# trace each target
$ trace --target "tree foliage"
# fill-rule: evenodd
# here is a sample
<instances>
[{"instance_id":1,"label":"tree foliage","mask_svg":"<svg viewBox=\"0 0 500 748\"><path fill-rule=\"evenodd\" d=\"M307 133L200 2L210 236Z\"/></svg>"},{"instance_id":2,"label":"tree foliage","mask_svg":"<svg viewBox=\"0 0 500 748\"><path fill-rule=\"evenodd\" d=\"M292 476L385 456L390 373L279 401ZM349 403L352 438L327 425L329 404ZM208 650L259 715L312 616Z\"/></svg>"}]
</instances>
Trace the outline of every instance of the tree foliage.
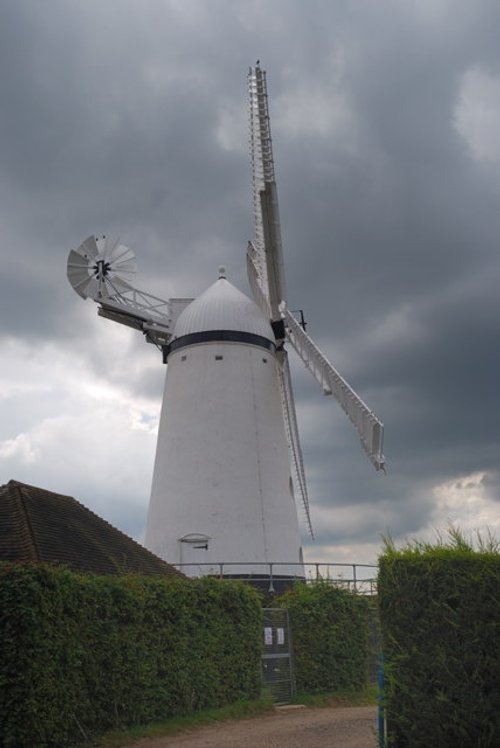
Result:
<instances>
[{"instance_id":1,"label":"tree foliage","mask_svg":"<svg viewBox=\"0 0 500 748\"><path fill-rule=\"evenodd\" d=\"M255 698L260 692L261 609L257 592L241 583L206 579L195 580L125 576L116 578L79 575L66 569L39 565L1 564L0 569L0 640L3 646L0 667L0 745L19 748L72 745L110 728L157 720L203 708L220 706L244 698Z\"/></svg>"},{"instance_id":2,"label":"tree foliage","mask_svg":"<svg viewBox=\"0 0 500 748\"><path fill-rule=\"evenodd\" d=\"M365 598L327 582L319 582L311 584L299 583L279 598L278 605L289 609L291 622L297 689L309 693L329 692L344 689L363 689L367 683L368 637L368 602Z\"/></svg>"},{"instance_id":3,"label":"tree foliage","mask_svg":"<svg viewBox=\"0 0 500 748\"><path fill-rule=\"evenodd\" d=\"M390 745L415 748L433 745L443 748L486 748L500 745L500 553L493 542L482 542L476 551L459 531L453 530L450 543L439 542L435 545L415 542L399 552L389 540L380 559L379 600L383 645L386 667L386 706Z\"/></svg>"}]
</instances>

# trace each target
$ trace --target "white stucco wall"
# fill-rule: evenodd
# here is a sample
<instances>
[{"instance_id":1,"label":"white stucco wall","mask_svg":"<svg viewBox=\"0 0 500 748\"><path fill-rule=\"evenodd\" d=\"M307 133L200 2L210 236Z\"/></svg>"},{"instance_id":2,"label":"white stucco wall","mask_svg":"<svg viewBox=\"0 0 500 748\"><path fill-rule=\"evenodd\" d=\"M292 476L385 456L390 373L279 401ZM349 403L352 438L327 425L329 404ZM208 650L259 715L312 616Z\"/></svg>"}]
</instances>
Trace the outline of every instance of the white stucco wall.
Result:
<instances>
[{"instance_id":1,"label":"white stucco wall","mask_svg":"<svg viewBox=\"0 0 500 748\"><path fill-rule=\"evenodd\" d=\"M290 491L290 468L274 353L259 346L230 342L205 342L175 350L169 355L146 536L146 547L170 563L197 560L214 564L224 562L300 562L300 544L296 506ZM200 538L199 546L207 538L208 549L195 549L192 543L181 543L180 539L192 535ZM297 574L298 569L280 567L275 572ZM262 573L262 567L255 566L254 573ZM242 571L247 573L252 570L247 566ZM235 566L233 573L241 571Z\"/></svg>"}]
</instances>

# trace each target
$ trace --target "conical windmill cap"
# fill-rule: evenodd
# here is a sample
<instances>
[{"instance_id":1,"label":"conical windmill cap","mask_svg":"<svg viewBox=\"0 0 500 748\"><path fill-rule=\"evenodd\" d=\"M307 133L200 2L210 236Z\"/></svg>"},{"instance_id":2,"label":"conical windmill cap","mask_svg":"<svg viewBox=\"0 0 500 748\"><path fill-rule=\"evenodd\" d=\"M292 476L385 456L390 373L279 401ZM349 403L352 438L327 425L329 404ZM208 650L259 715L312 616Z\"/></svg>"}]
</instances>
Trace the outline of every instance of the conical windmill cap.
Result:
<instances>
[{"instance_id":1,"label":"conical windmill cap","mask_svg":"<svg viewBox=\"0 0 500 748\"><path fill-rule=\"evenodd\" d=\"M262 337L274 343L275 338L270 324L257 304L236 288L225 277L221 277L187 306L179 316L174 328L173 339L197 333L213 331L232 331L251 334Z\"/></svg>"}]
</instances>

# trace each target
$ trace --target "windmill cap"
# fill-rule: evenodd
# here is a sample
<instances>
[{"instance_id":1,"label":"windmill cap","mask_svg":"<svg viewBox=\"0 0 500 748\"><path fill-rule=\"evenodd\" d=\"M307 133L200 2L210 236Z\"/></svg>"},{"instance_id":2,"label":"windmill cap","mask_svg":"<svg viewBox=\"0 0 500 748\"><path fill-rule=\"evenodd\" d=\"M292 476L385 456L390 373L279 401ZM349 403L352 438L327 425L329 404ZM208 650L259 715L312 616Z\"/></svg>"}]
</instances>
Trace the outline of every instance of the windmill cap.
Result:
<instances>
[{"instance_id":1,"label":"windmill cap","mask_svg":"<svg viewBox=\"0 0 500 748\"><path fill-rule=\"evenodd\" d=\"M224 277L220 278L183 310L176 322L173 335L174 339L200 332L217 331L233 331L247 333L265 338L274 343L275 339L270 323L256 303L249 298L234 286Z\"/></svg>"}]
</instances>

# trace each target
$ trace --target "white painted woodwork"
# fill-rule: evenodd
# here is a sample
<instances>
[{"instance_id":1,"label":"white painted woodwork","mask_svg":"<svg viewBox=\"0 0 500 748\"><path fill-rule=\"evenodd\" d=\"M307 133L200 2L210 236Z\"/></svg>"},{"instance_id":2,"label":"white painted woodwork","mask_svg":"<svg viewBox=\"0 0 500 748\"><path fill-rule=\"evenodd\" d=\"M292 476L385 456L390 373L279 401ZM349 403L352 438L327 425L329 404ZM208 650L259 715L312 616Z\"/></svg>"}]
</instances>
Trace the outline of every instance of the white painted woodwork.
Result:
<instances>
[{"instance_id":1,"label":"white painted woodwork","mask_svg":"<svg viewBox=\"0 0 500 748\"><path fill-rule=\"evenodd\" d=\"M197 563L225 564L224 573L263 573L262 563L300 563L301 555L297 513L291 489L289 452L285 431L275 352L255 344L216 341L196 343L172 351L169 355L146 535L146 547L170 563L194 563L186 571L192 575L208 572L207 567L198 567ZM220 279L181 313L174 330L173 341L185 335L213 330L237 331L258 335L274 343L274 336L269 323L257 305L224 279ZM297 574L297 567L278 566L275 574ZM226 567L227 562L246 563L245 567Z\"/></svg>"}]
</instances>

